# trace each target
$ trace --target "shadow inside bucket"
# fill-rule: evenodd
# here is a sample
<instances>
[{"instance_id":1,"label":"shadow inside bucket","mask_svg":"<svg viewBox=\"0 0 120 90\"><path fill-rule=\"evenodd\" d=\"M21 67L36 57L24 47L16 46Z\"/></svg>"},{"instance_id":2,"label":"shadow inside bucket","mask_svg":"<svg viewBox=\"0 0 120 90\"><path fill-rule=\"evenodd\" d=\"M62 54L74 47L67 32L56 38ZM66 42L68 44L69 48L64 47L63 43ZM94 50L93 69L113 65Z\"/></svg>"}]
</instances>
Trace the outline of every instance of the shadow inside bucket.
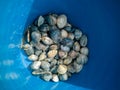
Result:
<instances>
[{"instance_id":1,"label":"shadow inside bucket","mask_svg":"<svg viewBox=\"0 0 120 90\"><path fill-rule=\"evenodd\" d=\"M112 15L109 14L109 9L105 8L108 7L110 7L112 5L114 7L112 4L114 2L109 2L108 5L106 1L102 2L103 1L100 2L92 0L93 1L85 0L78 0L74 1L70 0L51 0L53 1L47 0L35 0L35 2L34 2L30 12L26 23L26 27L30 24L40 15L44 15L50 12L59 14L62 13L66 14L68 17L68 21L73 25L77 27L82 29L82 31L88 35L88 47L90 52L89 55L89 60L87 64L86 64L81 72L77 74L73 74L71 78L67 81L64 82L67 83L80 87L89 88L87 89L104 90L114 90L112 89L117 90L118 86L118 78L117 78L120 73L118 73L118 61L118 52L117 54L116 50L119 44L114 41L117 37L117 33L112 31L118 29L115 29L115 24L113 19L111 19ZM116 47L115 46L113 50L113 42ZM110 12L112 12L116 13L114 10ZM114 57L114 62L113 60ZM112 40L112 44L111 42Z\"/></svg>"}]
</instances>

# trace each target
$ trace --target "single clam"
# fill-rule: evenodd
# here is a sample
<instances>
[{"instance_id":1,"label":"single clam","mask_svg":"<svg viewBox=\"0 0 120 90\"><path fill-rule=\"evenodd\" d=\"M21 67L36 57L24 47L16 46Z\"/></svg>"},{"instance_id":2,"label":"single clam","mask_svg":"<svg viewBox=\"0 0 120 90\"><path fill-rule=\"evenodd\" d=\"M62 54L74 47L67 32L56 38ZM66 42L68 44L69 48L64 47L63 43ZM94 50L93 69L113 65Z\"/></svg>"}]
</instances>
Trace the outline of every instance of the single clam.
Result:
<instances>
[{"instance_id":1,"label":"single clam","mask_svg":"<svg viewBox=\"0 0 120 90\"><path fill-rule=\"evenodd\" d=\"M42 39L41 39L44 44L49 45L53 44L53 42L51 38L47 37L42 37Z\"/></svg>"},{"instance_id":2,"label":"single clam","mask_svg":"<svg viewBox=\"0 0 120 90\"><path fill-rule=\"evenodd\" d=\"M67 38L68 36L68 32L66 30L62 29L61 32L61 37L63 38Z\"/></svg>"},{"instance_id":3,"label":"single clam","mask_svg":"<svg viewBox=\"0 0 120 90\"><path fill-rule=\"evenodd\" d=\"M61 37L60 33L61 35L60 30L56 29L52 29L54 30L50 30L49 33L51 39L56 43L58 43Z\"/></svg>"},{"instance_id":4,"label":"single clam","mask_svg":"<svg viewBox=\"0 0 120 90\"><path fill-rule=\"evenodd\" d=\"M49 25L55 25L57 22L56 17L54 15L50 15L47 17L47 21Z\"/></svg>"},{"instance_id":5,"label":"single clam","mask_svg":"<svg viewBox=\"0 0 120 90\"><path fill-rule=\"evenodd\" d=\"M71 51L70 50L70 47L61 45L60 47L62 51L67 52Z\"/></svg>"},{"instance_id":6,"label":"single clam","mask_svg":"<svg viewBox=\"0 0 120 90\"><path fill-rule=\"evenodd\" d=\"M68 77L67 73L63 74L60 74L59 77L61 81L64 81L68 79Z\"/></svg>"},{"instance_id":7,"label":"single clam","mask_svg":"<svg viewBox=\"0 0 120 90\"><path fill-rule=\"evenodd\" d=\"M72 39L68 38L64 38L63 40L62 38L61 44L65 46L72 47L74 42Z\"/></svg>"},{"instance_id":8,"label":"single clam","mask_svg":"<svg viewBox=\"0 0 120 90\"><path fill-rule=\"evenodd\" d=\"M77 63L79 64L83 64L87 63L88 59L88 57L87 56L83 54L79 54L79 55L76 60Z\"/></svg>"},{"instance_id":9,"label":"single clam","mask_svg":"<svg viewBox=\"0 0 120 90\"><path fill-rule=\"evenodd\" d=\"M49 25L47 24L42 24L39 28L40 33L41 32L45 32L49 31Z\"/></svg>"},{"instance_id":10,"label":"single clam","mask_svg":"<svg viewBox=\"0 0 120 90\"><path fill-rule=\"evenodd\" d=\"M60 58L62 59L67 57L68 53L61 50L60 49L58 53Z\"/></svg>"},{"instance_id":11,"label":"single clam","mask_svg":"<svg viewBox=\"0 0 120 90\"><path fill-rule=\"evenodd\" d=\"M67 66L65 65L59 65L57 71L59 74L65 74L67 71Z\"/></svg>"},{"instance_id":12,"label":"single clam","mask_svg":"<svg viewBox=\"0 0 120 90\"><path fill-rule=\"evenodd\" d=\"M83 66L82 64L78 64L77 62L72 63L74 64L74 68L76 73L80 72L82 70Z\"/></svg>"},{"instance_id":13,"label":"single clam","mask_svg":"<svg viewBox=\"0 0 120 90\"><path fill-rule=\"evenodd\" d=\"M45 70L50 70L50 63L49 63L46 61L41 61L41 68Z\"/></svg>"},{"instance_id":14,"label":"single clam","mask_svg":"<svg viewBox=\"0 0 120 90\"><path fill-rule=\"evenodd\" d=\"M46 81L50 81L52 78L52 73L50 72L43 74L41 78Z\"/></svg>"},{"instance_id":15,"label":"single clam","mask_svg":"<svg viewBox=\"0 0 120 90\"><path fill-rule=\"evenodd\" d=\"M58 75L54 74L52 76L52 81L55 82L59 82L59 80Z\"/></svg>"},{"instance_id":16,"label":"single clam","mask_svg":"<svg viewBox=\"0 0 120 90\"><path fill-rule=\"evenodd\" d=\"M85 47L87 44L88 40L86 35L82 35L82 37L80 39L80 45Z\"/></svg>"},{"instance_id":17,"label":"single clam","mask_svg":"<svg viewBox=\"0 0 120 90\"><path fill-rule=\"evenodd\" d=\"M82 37L82 33L79 29L75 29L74 34L76 40L80 40L81 35Z\"/></svg>"},{"instance_id":18,"label":"single clam","mask_svg":"<svg viewBox=\"0 0 120 90\"><path fill-rule=\"evenodd\" d=\"M76 51L80 51L80 44L76 41L73 46L73 49Z\"/></svg>"},{"instance_id":19,"label":"single clam","mask_svg":"<svg viewBox=\"0 0 120 90\"><path fill-rule=\"evenodd\" d=\"M88 55L89 51L87 47L82 47L80 51L82 54L87 55Z\"/></svg>"},{"instance_id":20,"label":"single clam","mask_svg":"<svg viewBox=\"0 0 120 90\"><path fill-rule=\"evenodd\" d=\"M78 53L76 51L72 50L69 52L69 56L73 59L75 59L78 55Z\"/></svg>"},{"instance_id":21,"label":"single clam","mask_svg":"<svg viewBox=\"0 0 120 90\"><path fill-rule=\"evenodd\" d=\"M48 57L50 58L54 58L56 56L57 52L57 50L50 50L47 54Z\"/></svg>"},{"instance_id":22,"label":"single clam","mask_svg":"<svg viewBox=\"0 0 120 90\"><path fill-rule=\"evenodd\" d=\"M74 34L72 33L68 33L68 38L69 38L73 40L74 38Z\"/></svg>"},{"instance_id":23,"label":"single clam","mask_svg":"<svg viewBox=\"0 0 120 90\"><path fill-rule=\"evenodd\" d=\"M38 56L33 54L29 56L28 59L34 61L38 60Z\"/></svg>"},{"instance_id":24,"label":"single clam","mask_svg":"<svg viewBox=\"0 0 120 90\"><path fill-rule=\"evenodd\" d=\"M36 70L40 68L41 62L42 61L34 61L30 66L31 69Z\"/></svg>"},{"instance_id":25,"label":"single clam","mask_svg":"<svg viewBox=\"0 0 120 90\"><path fill-rule=\"evenodd\" d=\"M39 60L43 60L47 57L45 52L42 52L39 57Z\"/></svg>"},{"instance_id":26,"label":"single clam","mask_svg":"<svg viewBox=\"0 0 120 90\"><path fill-rule=\"evenodd\" d=\"M72 62L72 58L70 57L68 57L64 59L64 64L68 65L69 64Z\"/></svg>"},{"instance_id":27,"label":"single clam","mask_svg":"<svg viewBox=\"0 0 120 90\"><path fill-rule=\"evenodd\" d=\"M38 26L42 25L44 22L45 21L43 16L39 16L37 23Z\"/></svg>"},{"instance_id":28,"label":"single clam","mask_svg":"<svg viewBox=\"0 0 120 90\"><path fill-rule=\"evenodd\" d=\"M51 45L50 48L51 50L55 50L58 49L58 46L54 44L55 45Z\"/></svg>"},{"instance_id":29,"label":"single clam","mask_svg":"<svg viewBox=\"0 0 120 90\"><path fill-rule=\"evenodd\" d=\"M69 64L67 67L68 72L73 73L75 73L74 65L73 64Z\"/></svg>"},{"instance_id":30,"label":"single clam","mask_svg":"<svg viewBox=\"0 0 120 90\"><path fill-rule=\"evenodd\" d=\"M41 35L39 31L35 31L31 33L32 42L33 41L37 43L40 41L41 37Z\"/></svg>"},{"instance_id":31,"label":"single clam","mask_svg":"<svg viewBox=\"0 0 120 90\"><path fill-rule=\"evenodd\" d=\"M67 19L66 15L60 15L59 17L58 15L57 22L57 26L60 28L66 27L65 26L67 23Z\"/></svg>"}]
</instances>

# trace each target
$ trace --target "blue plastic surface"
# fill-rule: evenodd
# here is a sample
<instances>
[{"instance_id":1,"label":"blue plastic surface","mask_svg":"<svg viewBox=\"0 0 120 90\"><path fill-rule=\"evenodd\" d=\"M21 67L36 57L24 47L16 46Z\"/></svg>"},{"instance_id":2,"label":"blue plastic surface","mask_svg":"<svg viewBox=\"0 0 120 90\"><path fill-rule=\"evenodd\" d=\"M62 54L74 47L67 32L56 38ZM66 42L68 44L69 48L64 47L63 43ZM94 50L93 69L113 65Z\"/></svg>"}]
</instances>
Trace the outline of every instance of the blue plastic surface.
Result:
<instances>
[{"instance_id":1,"label":"blue plastic surface","mask_svg":"<svg viewBox=\"0 0 120 90\"><path fill-rule=\"evenodd\" d=\"M0 0L0 90L120 90L120 4L119 0ZM87 34L89 40L88 45L90 52L89 56L89 60L82 71L78 74L73 75L68 81L55 83L51 82L46 82L36 77L32 76L27 67L30 62L28 61L26 56L23 51L19 48L20 45L23 32L26 27L33 22L33 21L37 16L45 14L49 12L58 13L65 13L68 17L69 22L70 22L75 26L80 28L84 31L83 32Z\"/></svg>"}]
</instances>

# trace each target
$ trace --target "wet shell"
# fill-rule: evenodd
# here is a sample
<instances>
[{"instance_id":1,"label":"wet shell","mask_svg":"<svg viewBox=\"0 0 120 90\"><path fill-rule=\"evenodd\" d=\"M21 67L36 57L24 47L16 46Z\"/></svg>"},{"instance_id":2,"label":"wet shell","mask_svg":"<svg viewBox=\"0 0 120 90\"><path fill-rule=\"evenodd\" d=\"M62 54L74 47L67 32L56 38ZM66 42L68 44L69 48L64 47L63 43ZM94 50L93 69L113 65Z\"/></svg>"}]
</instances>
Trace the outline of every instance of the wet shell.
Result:
<instances>
[{"instance_id":1,"label":"wet shell","mask_svg":"<svg viewBox=\"0 0 120 90\"><path fill-rule=\"evenodd\" d=\"M47 37L49 35L45 32L41 32L41 37Z\"/></svg>"},{"instance_id":2,"label":"wet shell","mask_svg":"<svg viewBox=\"0 0 120 90\"><path fill-rule=\"evenodd\" d=\"M67 66L67 68L68 72L73 73L75 73L74 65L71 64Z\"/></svg>"},{"instance_id":3,"label":"wet shell","mask_svg":"<svg viewBox=\"0 0 120 90\"><path fill-rule=\"evenodd\" d=\"M30 42L30 30L28 30L27 33L27 42Z\"/></svg>"},{"instance_id":4,"label":"wet shell","mask_svg":"<svg viewBox=\"0 0 120 90\"><path fill-rule=\"evenodd\" d=\"M74 42L73 41L72 39L68 38L64 38L63 40L62 38L61 44L65 46L72 47Z\"/></svg>"},{"instance_id":5,"label":"wet shell","mask_svg":"<svg viewBox=\"0 0 120 90\"><path fill-rule=\"evenodd\" d=\"M50 15L47 17L47 21L49 25L55 25L57 22L56 17L52 15Z\"/></svg>"},{"instance_id":6,"label":"wet shell","mask_svg":"<svg viewBox=\"0 0 120 90\"><path fill-rule=\"evenodd\" d=\"M38 26L42 25L44 22L44 17L43 16L39 16L38 21Z\"/></svg>"},{"instance_id":7,"label":"wet shell","mask_svg":"<svg viewBox=\"0 0 120 90\"><path fill-rule=\"evenodd\" d=\"M63 74L60 74L59 77L61 81L64 81L68 79L68 77L67 73Z\"/></svg>"},{"instance_id":8,"label":"wet shell","mask_svg":"<svg viewBox=\"0 0 120 90\"><path fill-rule=\"evenodd\" d=\"M31 32L32 31L38 31L38 27L33 25L30 27Z\"/></svg>"},{"instance_id":9,"label":"wet shell","mask_svg":"<svg viewBox=\"0 0 120 90\"><path fill-rule=\"evenodd\" d=\"M41 68L45 70L50 70L50 63L49 63L46 61L41 61Z\"/></svg>"},{"instance_id":10,"label":"wet shell","mask_svg":"<svg viewBox=\"0 0 120 90\"><path fill-rule=\"evenodd\" d=\"M28 44L24 44L26 45L23 45L23 48L28 56L34 54L34 50L32 46Z\"/></svg>"},{"instance_id":11,"label":"wet shell","mask_svg":"<svg viewBox=\"0 0 120 90\"><path fill-rule=\"evenodd\" d=\"M72 62L72 58L70 57L68 57L64 59L64 64L68 65L69 64Z\"/></svg>"},{"instance_id":12,"label":"wet shell","mask_svg":"<svg viewBox=\"0 0 120 90\"><path fill-rule=\"evenodd\" d=\"M81 54L77 57L76 62L79 64L83 64L87 63L88 59L88 57L86 55L82 54Z\"/></svg>"},{"instance_id":13,"label":"wet shell","mask_svg":"<svg viewBox=\"0 0 120 90\"><path fill-rule=\"evenodd\" d=\"M63 50L65 52L69 52L70 51L70 47L61 45L60 47L62 51Z\"/></svg>"},{"instance_id":14,"label":"wet shell","mask_svg":"<svg viewBox=\"0 0 120 90\"><path fill-rule=\"evenodd\" d=\"M33 54L29 56L28 59L34 61L38 60L38 56L37 56Z\"/></svg>"},{"instance_id":15,"label":"wet shell","mask_svg":"<svg viewBox=\"0 0 120 90\"><path fill-rule=\"evenodd\" d=\"M72 50L69 52L69 56L73 59L77 57L78 53L76 51Z\"/></svg>"},{"instance_id":16,"label":"wet shell","mask_svg":"<svg viewBox=\"0 0 120 90\"><path fill-rule=\"evenodd\" d=\"M67 19L66 15L60 15L59 17L58 15L57 22L57 26L60 28L66 27L65 26L67 23Z\"/></svg>"},{"instance_id":17,"label":"wet shell","mask_svg":"<svg viewBox=\"0 0 120 90\"><path fill-rule=\"evenodd\" d=\"M52 45L51 44L50 49L54 50L58 49L58 46L56 45Z\"/></svg>"},{"instance_id":18,"label":"wet shell","mask_svg":"<svg viewBox=\"0 0 120 90\"><path fill-rule=\"evenodd\" d=\"M52 38L51 40L49 37L42 37L42 42L47 45L49 45L53 44Z\"/></svg>"},{"instance_id":19,"label":"wet shell","mask_svg":"<svg viewBox=\"0 0 120 90\"><path fill-rule=\"evenodd\" d=\"M68 34L66 30L62 29L61 32L61 37L64 38L68 37Z\"/></svg>"},{"instance_id":20,"label":"wet shell","mask_svg":"<svg viewBox=\"0 0 120 90\"><path fill-rule=\"evenodd\" d=\"M43 60L47 57L45 52L44 52L40 54L39 59L39 60Z\"/></svg>"},{"instance_id":21,"label":"wet shell","mask_svg":"<svg viewBox=\"0 0 120 90\"><path fill-rule=\"evenodd\" d=\"M87 47L82 47L80 51L82 54L87 55L88 55L89 51Z\"/></svg>"},{"instance_id":22,"label":"wet shell","mask_svg":"<svg viewBox=\"0 0 120 90\"><path fill-rule=\"evenodd\" d=\"M52 58L45 58L44 61L51 62L52 60Z\"/></svg>"},{"instance_id":23,"label":"wet shell","mask_svg":"<svg viewBox=\"0 0 120 90\"><path fill-rule=\"evenodd\" d=\"M52 78L52 73L50 72L43 74L41 78L46 81L50 81Z\"/></svg>"},{"instance_id":24,"label":"wet shell","mask_svg":"<svg viewBox=\"0 0 120 90\"><path fill-rule=\"evenodd\" d=\"M48 24L44 24L40 26L39 29L40 32L45 32L49 31L49 25Z\"/></svg>"},{"instance_id":25,"label":"wet shell","mask_svg":"<svg viewBox=\"0 0 120 90\"><path fill-rule=\"evenodd\" d=\"M73 32L73 30L71 26L66 26L64 29L69 32Z\"/></svg>"},{"instance_id":26,"label":"wet shell","mask_svg":"<svg viewBox=\"0 0 120 90\"><path fill-rule=\"evenodd\" d=\"M51 67L56 65L57 64L57 60L55 59L51 60L51 64L50 62Z\"/></svg>"},{"instance_id":27,"label":"wet shell","mask_svg":"<svg viewBox=\"0 0 120 90\"><path fill-rule=\"evenodd\" d=\"M55 82L59 82L59 80L58 75L54 74L52 76L52 81Z\"/></svg>"},{"instance_id":28,"label":"wet shell","mask_svg":"<svg viewBox=\"0 0 120 90\"><path fill-rule=\"evenodd\" d=\"M33 41L37 43L39 42L41 38L41 34L37 31L35 31L31 33L32 42Z\"/></svg>"},{"instance_id":29,"label":"wet shell","mask_svg":"<svg viewBox=\"0 0 120 90\"><path fill-rule=\"evenodd\" d=\"M57 65L63 64L63 59L59 59L57 63Z\"/></svg>"},{"instance_id":30,"label":"wet shell","mask_svg":"<svg viewBox=\"0 0 120 90\"><path fill-rule=\"evenodd\" d=\"M67 57L68 54L66 54L68 53L61 50L59 50L59 54L58 52L60 58L62 59Z\"/></svg>"},{"instance_id":31,"label":"wet shell","mask_svg":"<svg viewBox=\"0 0 120 90\"><path fill-rule=\"evenodd\" d=\"M32 71L32 74L35 75L40 75L44 74L43 70L42 69L39 69Z\"/></svg>"},{"instance_id":32,"label":"wet shell","mask_svg":"<svg viewBox=\"0 0 120 90\"><path fill-rule=\"evenodd\" d=\"M39 56L42 52L42 50L36 50L35 53L35 55Z\"/></svg>"},{"instance_id":33,"label":"wet shell","mask_svg":"<svg viewBox=\"0 0 120 90\"><path fill-rule=\"evenodd\" d=\"M36 70L40 68L41 62L39 61L35 61L30 65L31 69Z\"/></svg>"},{"instance_id":34,"label":"wet shell","mask_svg":"<svg viewBox=\"0 0 120 90\"><path fill-rule=\"evenodd\" d=\"M78 29L77 28L74 32L74 35L76 40L80 40L81 35L82 37L82 32Z\"/></svg>"},{"instance_id":35,"label":"wet shell","mask_svg":"<svg viewBox=\"0 0 120 90\"><path fill-rule=\"evenodd\" d=\"M86 35L82 35L82 37L80 39L80 45L85 47L87 44L87 42L88 40Z\"/></svg>"},{"instance_id":36,"label":"wet shell","mask_svg":"<svg viewBox=\"0 0 120 90\"><path fill-rule=\"evenodd\" d=\"M77 64L75 61L74 64L74 68L76 73L80 72L82 70L83 66L82 64Z\"/></svg>"},{"instance_id":37,"label":"wet shell","mask_svg":"<svg viewBox=\"0 0 120 90\"><path fill-rule=\"evenodd\" d=\"M41 43L36 43L32 42L33 46L38 50L43 50L44 51L48 49L48 46Z\"/></svg>"},{"instance_id":38,"label":"wet shell","mask_svg":"<svg viewBox=\"0 0 120 90\"><path fill-rule=\"evenodd\" d=\"M59 65L58 69L57 70L58 73L61 74L65 74L67 71L67 66L65 65Z\"/></svg>"},{"instance_id":39,"label":"wet shell","mask_svg":"<svg viewBox=\"0 0 120 90\"><path fill-rule=\"evenodd\" d=\"M69 38L73 40L74 38L74 34L72 33L68 33L68 38Z\"/></svg>"},{"instance_id":40,"label":"wet shell","mask_svg":"<svg viewBox=\"0 0 120 90\"><path fill-rule=\"evenodd\" d=\"M49 33L51 39L56 43L58 43L61 37L60 33L61 35L60 30L56 29L52 29L54 30L50 30Z\"/></svg>"},{"instance_id":41,"label":"wet shell","mask_svg":"<svg viewBox=\"0 0 120 90\"><path fill-rule=\"evenodd\" d=\"M77 42L75 42L73 48L75 51L80 51L80 44Z\"/></svg>"},{"instance_id":42,"label":"wet shell","mask_svg":"<svg viewBox=\"0 0 120 90\"><path fill-rule=\"evenodd\" d=\"M57 73L57 70L58 66L53 66L50 71L53 73Z\"/></svg>"},{"instance_id":43,"label":"wet shell","mask_svg":"<svg viewBox=\"0 0 120 90\"><path fill-rule=\"evenodd\" d=\"M47 55L49 58L54 58L56 56L57 52L57 50L50 50Z\"/></svg>"}]
</instances>

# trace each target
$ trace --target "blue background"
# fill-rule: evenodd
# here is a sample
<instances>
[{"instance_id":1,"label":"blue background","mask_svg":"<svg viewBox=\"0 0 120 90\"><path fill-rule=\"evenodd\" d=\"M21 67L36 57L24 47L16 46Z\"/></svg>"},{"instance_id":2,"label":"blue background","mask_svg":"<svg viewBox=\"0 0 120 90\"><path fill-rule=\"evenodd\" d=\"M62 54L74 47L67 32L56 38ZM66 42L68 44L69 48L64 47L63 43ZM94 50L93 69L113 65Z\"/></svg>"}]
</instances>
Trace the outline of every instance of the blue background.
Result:
<instances>
[{"instance_id":1,"label":"blue background","mask_svg":"<svg viewBox=\"0 0 120 90\"><path fill-rule=\"evenodd\" d=\"M0 90L69 90L120 90L120 4L119 0L0 0ZM42 80L36 77L32 76L28 69L27 68L30 62L28 61L26 56L23 51L19 48L20 45L23 32L26 27L33 22L33 21L37 16L45 14L49 12L58 13L65 13L68 17L69 22L73 24L75 26L81 28L83 32L87 34L89 39L88 43L88 47L90 51L89 56L89 60L87 64L85 66L81 73L73 75L68 81L55 83L51 82L45 82Z\"/></svg>"}]
</instances>

